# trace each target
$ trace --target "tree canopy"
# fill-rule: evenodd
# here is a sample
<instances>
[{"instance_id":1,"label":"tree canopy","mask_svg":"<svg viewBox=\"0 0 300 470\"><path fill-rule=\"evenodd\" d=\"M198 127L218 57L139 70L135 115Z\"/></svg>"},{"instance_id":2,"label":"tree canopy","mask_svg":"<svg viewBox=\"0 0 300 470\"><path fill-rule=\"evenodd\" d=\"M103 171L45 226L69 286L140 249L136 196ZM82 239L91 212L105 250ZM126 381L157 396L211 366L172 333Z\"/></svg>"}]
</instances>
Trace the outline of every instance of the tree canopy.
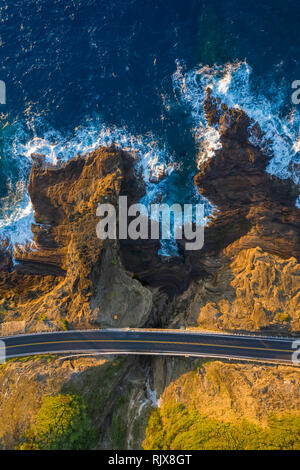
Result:
<instances>
[{"instance_id":1,"label":"tree canopy","mask_svg":"<svg viewBox=\"0 0 300 470\"><path fill-rule=\"evenodd\" d=\"M73 394L57 394L59 395L45 397L30 429L26 431L23 441L19 447L22 450L74 450L89 449L95 442L96 438L96 434L91 425L91 423L86 411L86 407L82 398Z\"/></svg>"},{"instance_id":2,"label":"tree canopy","mask_svg":"<svg viewBox=\"0 0 300 470\"><path fill-rule=\"evenodd\" d=\"M161 408L155 409L151 414L146 431L146 437L143 443L143 448L149 450L196 450L200 449L209 450L278 449L300 449L300 415L286 415L270 417L266 428L249 422L245 420L229 423L203 416L194 408L187 408L182 404L173 404L163 404Z\"/></svg>"}]
</instances>

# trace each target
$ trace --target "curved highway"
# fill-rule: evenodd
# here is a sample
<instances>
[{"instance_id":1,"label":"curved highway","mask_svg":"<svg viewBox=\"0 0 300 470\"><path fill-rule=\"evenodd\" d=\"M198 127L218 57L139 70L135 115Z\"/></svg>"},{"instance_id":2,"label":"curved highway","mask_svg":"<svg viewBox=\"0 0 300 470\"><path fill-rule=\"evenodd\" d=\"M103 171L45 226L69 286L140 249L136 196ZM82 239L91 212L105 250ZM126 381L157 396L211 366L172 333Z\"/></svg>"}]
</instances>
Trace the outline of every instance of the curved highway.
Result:
<instances>
[{"instance_id":1,"label":"curved highway","mask_svg":"<svg viewBox=\"0 0 300 470\"><path fill-rule=\"evenodd\" d=\"M233 358L241 360L256 360L286 363L292 363L292 354L295 350L292 348L293 338L278 338L188 332L180 330L148 330L128 329L122 330L112 329L110 330L93 330L41 333L4 337L0 337L4 341L6 353L6 359L37 354L70 353L82 354L86 353L121 354L131 354L199 356L226 358Z\"/></svg>"}]
</instances>

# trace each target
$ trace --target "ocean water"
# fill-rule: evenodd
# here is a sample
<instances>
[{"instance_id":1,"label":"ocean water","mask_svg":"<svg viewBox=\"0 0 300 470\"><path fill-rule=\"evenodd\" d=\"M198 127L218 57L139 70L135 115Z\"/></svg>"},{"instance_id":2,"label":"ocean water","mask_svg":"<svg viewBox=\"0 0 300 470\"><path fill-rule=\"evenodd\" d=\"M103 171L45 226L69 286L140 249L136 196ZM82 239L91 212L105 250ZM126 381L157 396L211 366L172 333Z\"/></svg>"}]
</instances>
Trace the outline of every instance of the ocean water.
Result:
<instances>
[{"instance_id":1,"label":"ocean water","mask_svg":"<svg viewBox=\"0 0 300 470\"><path fill-rule=\"evenodd\" d=\"M0 79L6 82L7 104L0 106L0 236L22 244L31 239L32 207L26 190L31 166L31 153L44 153L49 161L66 160L101 145L109 145L113 142L121 147L137 153L147 185L147 193L143 201L148 204L160 193L164 202L194 203L202 201L193 184L193 177L204 160L213 157L215 149L220 146L218 132L206 124L202 107L206 85L228 105L241 107L260 124L266 135L270 160L267 171L282 178L290 178L299 185L300 141L299 125L300 107L291 103L292 81L300 79L299 46L300 10L296 1L200 0L110 0L15 0L0 0ZM168 172L168 177L157 185L149 183L149 174L162 168ZM213 208L209 202L204 200L207 218Z\"/></svg>"}]
</instances>

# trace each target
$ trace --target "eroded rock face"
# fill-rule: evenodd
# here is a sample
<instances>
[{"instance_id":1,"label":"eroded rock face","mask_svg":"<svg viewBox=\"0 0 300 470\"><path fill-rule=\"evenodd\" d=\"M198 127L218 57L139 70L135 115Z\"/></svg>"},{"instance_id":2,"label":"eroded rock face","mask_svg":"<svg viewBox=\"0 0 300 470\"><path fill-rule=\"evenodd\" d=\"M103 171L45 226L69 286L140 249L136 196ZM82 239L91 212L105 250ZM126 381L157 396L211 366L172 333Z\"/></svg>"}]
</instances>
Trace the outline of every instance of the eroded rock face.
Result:
<instances>
[{"instance_id":1,"label":"eroded rock face","mask_svg":"<svg viewBox=\"0 0 300 470\"><path fill-rule=\"evenodd\" d=\"M231 364L214 361L199 363L199 359L156 357L104 357L60 358L53 356L29 358L8 363L0 368L0 418L1 422L0 435L0 449L12 449L19 444L23 434L34 422L34 418L45 396L63 393L77 394L83 398L87 406L87 411L100 440L95 448L104 449L141 449L148 420L154 406L164 406L165 404L180 403L187 408L195 408L203 415L226 422L238 422L244 419L256 424L266 425L269 417L273 415L282 416L299 414L300 386L300 375L297 368L285 366L268 366L253 364ZM116 423L120 424L116 433Z\"/></svg>"},{"instance_id":2,"label":"eroded rock face","mask_svg":"<svg viewBox=\"0 0 300 470\"><path fill-rule=\"evenodd\" d=\"M217 361L213 361L204 364L197 372L189 372L181 375L170 383L164 390L160 399L161 404L174 403L181 403L189 408L195 408L202 414L209 417L229 422L245 419L256 424L266 424L268 418L274 414L287 413L299 415L299 403L300 399L299 388L300 375L297 369L283 366L271 367L252 364L228 364Z\"/></svg>"},{"instance_id":3,"label":"eroded rock face","mask_svg":"<svg viewBox=\"0 0 300 470\"><path fill-rule=\"evenodd\" d=\"M108 431L104 423L106 418L112 411L121 393L120 388L120 383L125 382L124 386L125 390L127 385L126 377L131 369L137 368L133 358L96 358L92 357L76 358L60 358L53 356L44 356L39 358L27 358L27 360L10 362L0 368L0 418L1 422L0 437L0 449L13 449L19 444L24 433L31 426L44 398L61 393L73 393L83 396L91 419L99 435Z\"/></svg>"},{"instance_id":4,"label":"eroded rock face","mask_svg":"<svg viewBox=\"0 0 300 470\"><path fill-rule=\"evenodd\" d=\"M292 256L299 260L300 254L300 219L299 210L294 206L298 195L298 189L291 181L281 180L265 172L270 158L261 148L250 143L250 124L254 125L242 110L228 109L225 105L221 105L208 93L205 105L207 119L219 129L222 148L216 151L214 157L203 163L199 172L195 177L195 182L201 194L209 199L220 211L218 216L210 225L206 234L206 249L210 250L212 244L223 249L228 247L227 254L235 254L244 248L253 248L259 245L263 250L286 259Z\"/></svg>"},{"instance_id":5,"label":"eroded rock face","mask_svg":"<svg viewBox=\"0 0 300 470\"><path fill-rule=\"evenodd\" d=\"M9 272L12 268L12 258L10 250L9 251L10 246L9 242L7 240L3 240L0 244L0 271L5 271Z\"/></svg>"},{"instance_id":6,"label":"eroded rock face","mask_svg":"<svg viewBox=\"0 0 300 470\"><path fill-rule=\"evenodd\" d=\"M222 147L211 160L204 163L195 179L199 191L218 207L218 212L205 231L205 246L200 252L186 252L181 245L182 258L163 261L158 255L159 243L155 241L100 241L96 235L96 209L99 202L110 202L117 206L118 195L128 194L130 203L139 201L144 191L143 184L135 173L133 156L114 148L101 149L57 167L48 167L40 156L36 156L30 179L29 190L35 212L34 236L35 248L15 249L15 268L6 245L0 246L0 314L3 321L27 320L27 330L62 328L62 320L67 320L71 328L136 326L175 327L182 325L231 331L259 331L292 334L300 331L299 264L299 211L295 207L296 189L291 184L270 176L265 171L268 161L268 154L249 142L249 118L241 111L227 109L208 95L205 105L208 121L220 129ZM115 360L75 359L48 358L11 363L0 369L0 417L3 424L0 434L0 447L13 448L32 419L43 396L60 392L75 392L83 395L89 406L92 418L100 433L99 448L121 448L113 439L115 419L127 430L123 440L124 448L136 448L141 446L153 396L161 397L162 404L174 401L195 407L203 414L230 422L246 418L255 423L263 422L272 413L287 412L293 414L299 410L299 374L295 368L242 364L226 364L214 361L197 368L191 358L127 358L117 364Z\"/></svg>"},{"instance_id":7,"label":"eroded rock face","mask_svg":"<svg viewBox=\"0 0 300 470\"><path fill-rule=\"evenodd\" d=\"M300 228L299 208L294 207L298 189L289 181L283 181L266 173L269 157L263 146L263 135L257 124L251 122L245 113L238 109L231 110L214 99L209 90L204 106L208 122L219 130L221 147L212 158L204 162L195 178L195 183L201 194L209 199L218 209L205 231L204 248L199 251L186 251L184 241L180 242L181 258L162 259L158 253L160 246L159 240L99 240L96 235L96 211L98 203L110 201L117 209L118 195L127 195L129 204L139 201L144 192L143 181L135 174L134 157L114 147L99 149L84 157L79 157L55 167L45 164L43 157L36 154L30 178L29 191L35 213L35 223L32 228L35 246L22 249L15 247L16 267L12 270L11 258L4 247L0 248L2 254L0 268L0 307L6 321L26 319L29 329L60 327L62 320L67 320L71 327L108 326L142 326L165 327L182 325L218 329L256 330L267 329L283 332L299 331L299 299L295 285L299 282ZM237 266L245 278L241 287L242 279L233 266ZM284 276L277 275L284 266ZM257 280L262 276L266 277L263 282Z\"/></svg>"},{"instance_id":8,"label":"eroded rock face","mask_svg":"<svg viewBox=\"0 0 300 470\"><path fill-rule=\"evenodd\" d=\"M275 332L300 332L300 300L298 291L300 280L299 260L300 256L300 211L294 206L299 190L289 181L283 181L265 172L269 160L268 153L250 142L250 131L261 138L262 133L258 126L251 122L242 110L230 109L213 98L208 90L205 106L207 121L219 129L222 148L216 151L215 156L202 164L199 172L195 177L195 182L201 194L209 199L219 210L205 231L205 241L203 250L187 255L191 268L192 283L186 292L174 302L169 316L173 325L184 324L201 328L251 331L265 329Z\"/></svg>"},{"instance_id":9,"label":"eroded rock face","mask_svg":"<svg viewBox=\"0 0 300 470\"><path fill-rule=\"evenodd\" d=\"M32 228L34 235L34 245L29 248L15 248L15 259L18 264L12 272L7 269L1 273L0 284L0 294L5 312L6 321L14 319L27 319L28 329L59 327L63 318L75 327L85 327L92 324L100 326L141 326L147 320L152 304L152 296L149 290L133 279L125 270L120 260L118 242L114 240L99 240L96 234L96 227L99 220L95 215L99 203L108 202L117 207L119 195L126 193L130 203L139 199L144 191L142 182L135 174L133 156L112 147L108 149L101 148L84 157L78 157L61 166L55 167L46 165L41 158L35 157L29 184L29 193L34 207L35 223Z\"/></svg>"},{"instance_id":10,"label":"eroded rock face","mask_svg":"<svg viewBox=\"0 0 300 470\"><path fill-rule=\"evenodd\" d=\"M224 329L228 331L248 331L269 329L276 333L287 331L300 331L300 308L299 287L300 265L294 257L286 260L265 252L258 247L246 250L242 250L228 266L227 262L217 270L213 278L194 283L187 292L192 300L186 309L187 321L190 325L196 325L204 329Z\"/></svg>"}]
</instances>

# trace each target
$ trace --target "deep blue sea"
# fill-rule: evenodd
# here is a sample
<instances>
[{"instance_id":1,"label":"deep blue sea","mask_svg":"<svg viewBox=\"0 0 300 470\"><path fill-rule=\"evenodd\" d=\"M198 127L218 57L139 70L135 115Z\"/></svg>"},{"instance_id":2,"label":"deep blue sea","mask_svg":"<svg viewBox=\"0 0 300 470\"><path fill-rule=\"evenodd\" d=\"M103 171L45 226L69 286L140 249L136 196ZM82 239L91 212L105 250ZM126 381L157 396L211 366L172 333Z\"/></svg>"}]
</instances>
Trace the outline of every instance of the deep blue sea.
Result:
<instances>
[{"instance_id":1,"label":"deep blue sea","mask_svg":"<svg viewBox=\"0 0 300 470\"><path fill-rule=\"evenodd\" d=\"M300 107L291 103L292 82L300 78L300 10L298 1L209 0L0 0L0 79L6 83L7 103L0 107L0 235L23 244L30 236L30 225L33 219L31 206L26 189L31 165L31 153L44 153L52 163L112 142L138 153L147 184L146 201L150 201L154 194L161 191L165 202L193 202L199 199L193 184L193 177L202 161L213 156L214 151L219 145L217 131L206 124L202 108L205 87L210 86L227 104L245 109L261 126L270 140L270 163L267 171L282 178L291 178L298 184L297 165L300 161L300 142L299 125ZM154 173L161 168L167 169L169 177L157 185L148 183L150 168ZM207 214L211 207L207 201Z\"/></svg>"}]
</instances>

